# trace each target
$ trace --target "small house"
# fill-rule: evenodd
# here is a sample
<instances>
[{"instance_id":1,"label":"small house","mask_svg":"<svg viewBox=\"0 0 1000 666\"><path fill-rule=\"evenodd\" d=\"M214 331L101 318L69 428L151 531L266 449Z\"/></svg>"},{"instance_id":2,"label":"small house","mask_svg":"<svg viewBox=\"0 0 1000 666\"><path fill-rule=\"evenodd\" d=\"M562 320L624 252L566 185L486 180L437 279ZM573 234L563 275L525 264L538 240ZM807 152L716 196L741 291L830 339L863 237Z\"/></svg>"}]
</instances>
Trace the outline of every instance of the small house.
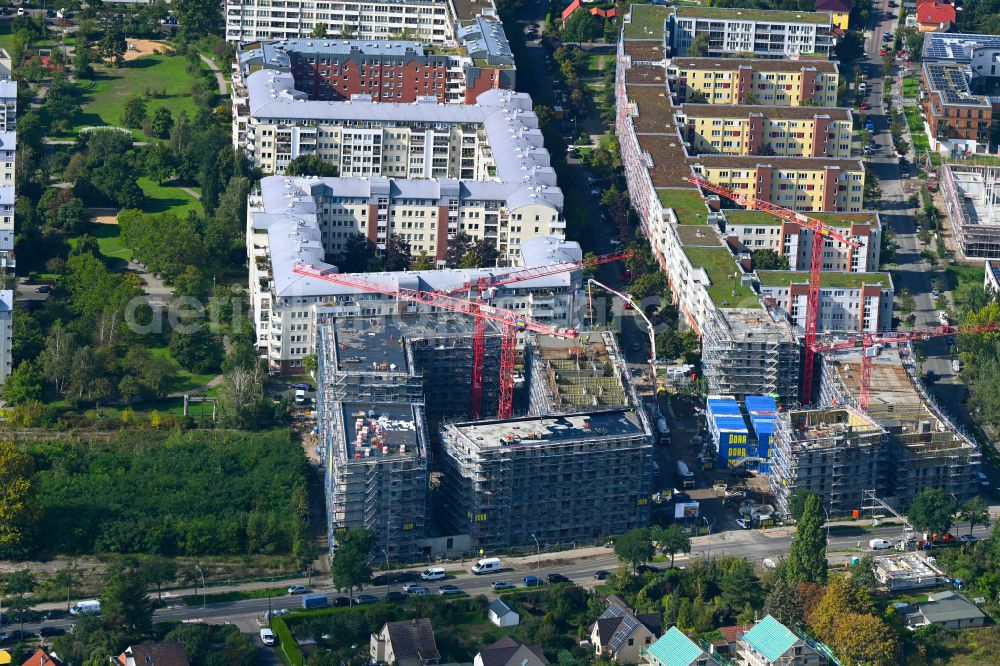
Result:
<instances>
[{"instance_id":1,"label":"small house","mask_svg":"<svg viewBox=\"0 0 1000 666\"><path fill-rule=\"evenodd\" d=\"M772 616L768 615L739 637L737 649L737 661L746 666L812 666L826 663L825 659L803 639Z\"/></svg>"},{"instance_id":2,"label":"small house","mask_svg":"<svg viewBox=\"0 0 1000 666\"><path fill-rule=\"evenodd\" d=\"M962 595L953 591L945 591L928 595L928 601L917 604L917 612L907 615L907 624L912 628L933 624L955 629L975 627L983 627L985 620L985 614L974 604L969 601Z\"/></svg>"},{"instance_id":3,"label":"small house","mask_svg":"<svg viewBox=\"0 0 1000 666\"><path fill-rule=\"evenodd\" d=\"M21 666L63 666L63 662L53 653L47 653L42 649L37 649ZM0 653L0 664L3 664L2 653ZM10 663L9 659L6 663Z\"/></svg>"},{"instance_id":4,"label":"small house","mask_svg":"<svg viewBox=\"0 0 1000 666\"><path fill-rule=\"evenodd\" d=\"M608 607L591 627L590 637L596 655L624 664L638 664L641 652L651 646L659 636L661 629L661 620L659 614L636 614L622 599L615 595L607 596Z\"/></svg>"},{"instance_id":5,"label":"small house","mask_svg":"<svg viewBox=\"0 0 1000 666\"><path fill-rule=\"evenodd\" d=\"M497 599L488 604L488 617L491 622L500 628L516 626L519 624L519 614L511 609L504 601Z\"/></svg>"},{"instance_id":6,"label":"small house","mask_svg":"<svg viewBox=\"0 0 1000 666\"><path fill-rule=\"evenodd\" d=\"M649 649L643 650L641 657L641 663L645 666L721 666L721 662L716 659L682 632L675 625L653 644Z\"/></svg>"},{"instance_id":7,"label":"small house","mask_svg":"<svg viewBox=\"0 0 1000 666\"><path fill-rule=\"evenodd\" d=\"M166 643L151 643L129 646L120 655L111 658L112 666L190 666L183 643L177 642L168 642Z\"/></svg>"},{"instance_id":8,"label":"small house","mask_svg":"<svg viewBox=\"0 0 1000 666\"><path fill-rule=\"evenodd\" d=\"M435 665L440 662L440 654L437 647L430 620L426 618L386 623L378 633L371 634L370 643L370 661L374 664L397 664L401 666L426 666Z\"/></svg>"},{"instance_id":9,"label":"small house","mask_svg":"<svg viewBox=\"0 0 1000 666\"><path fill-rule=\"evenodd\" d=\"M529 646L510 636L505 636L479 652L475 657L473 666L548 666L549 662L545 657L540 646L535 645Z\"/></svg>"}]
</instances>

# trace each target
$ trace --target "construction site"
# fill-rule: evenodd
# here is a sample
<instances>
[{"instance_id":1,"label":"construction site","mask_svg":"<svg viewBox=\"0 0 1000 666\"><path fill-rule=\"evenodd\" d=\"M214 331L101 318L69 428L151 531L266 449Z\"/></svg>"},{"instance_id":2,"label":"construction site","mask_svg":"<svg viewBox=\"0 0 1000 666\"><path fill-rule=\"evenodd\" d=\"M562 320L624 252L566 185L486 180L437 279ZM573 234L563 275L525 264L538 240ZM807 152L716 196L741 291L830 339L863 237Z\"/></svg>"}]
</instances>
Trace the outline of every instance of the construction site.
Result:
<instances>
[{"instance_id":1,"label":"construction site","mask_svg":"<svg viewBox=\"0 0 1000 666\"><path fill-rule=\"evenodd\" d=\"M800 378L801 350L797 334L792 324L769 308L762 308L716 310L704 323L702 342L703 373L708 385L708 394L729 395L741 399L748 395L777 395L782 402L797 401Z\"/></svg>"},{"instance_id":2,"label":"construction site","mask_svg":"<svg viewBox=\"0 0 1000 666\"><path fill-rule=\"evenodd\" d=\"M915 377L912 351L908 344L897 348L882 348L872 362L868 416L888 432L889 462L886 490L879 496L891 505L901 508L907 508L915 495L927 488L941 488L952 494L960 504L976 494L982 454L975 442L952 423ZM832 405L856 405L861 389L861 351L832 355L824 354L821 387L822 403Z\"/></svg>"},{"instance_id":3,"label":"construction site","mask_svg":"<svg viewBox=\"0 0 1000 666\"><path fill-rule=\"evenodd\" d=\"M848 515L864 506L864 491L874 490L881 497L888 485L888 433L875 421L853 407L790 411L781 414L775 424L771 465L770 489L780 514L789 515L789 498L797 489L805 489L819 496L831 517Z\"/></svg>"},{"instance_id":4,"label":"construction site","mask_svg":"<svg viewBox=\"0 0 1000 666\"><path fill-rule=\"evenodd\" d=\"M652 450L652 434L644 411L629 408L587 411L571 414L516 418L511 420L449 423L441 429L444 471L443 518L453 532L471 535L475 548L490 551L511 546L593 543L597 540L649 524Z\"/></svg>"},{"instance_id":5,"label":"construction site","mask_svg":"<svg viewBox=\"0 0 1000 666\"><path fill-rule=\"evenodd\" d=\"M1000 178L1000 166L963 165L945 165L941 167L940 191L947 210L956 242L966 259L1000 259L1000 190L997 185Z\"/></svg>"}]
</instances>

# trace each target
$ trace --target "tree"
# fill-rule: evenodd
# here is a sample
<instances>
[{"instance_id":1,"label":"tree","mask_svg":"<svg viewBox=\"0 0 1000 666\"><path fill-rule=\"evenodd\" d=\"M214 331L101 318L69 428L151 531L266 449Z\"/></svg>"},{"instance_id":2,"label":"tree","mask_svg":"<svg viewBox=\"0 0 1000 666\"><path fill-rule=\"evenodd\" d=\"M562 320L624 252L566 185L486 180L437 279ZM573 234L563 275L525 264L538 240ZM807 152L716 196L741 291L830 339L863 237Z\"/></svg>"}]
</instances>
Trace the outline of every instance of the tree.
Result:
<instances>
[{"instance_id":1,"label":"tree","mask_svg":"<svg viewBox=\"0 0 1000 666\"><path fill-rule=\"evenodd\" d=\"M202 374L218 372L223 358L223 350L218 337L211 332L207 326L198 326L194 331L186 332L179 330L174 330L171 334L168 346L171 354L181 367L193 373Z\"/></svg>"},{"instance_id":2,"label":"tree","mask_svg":"<svg viewBox=\"0 0 1000 666\"><path fill-rule=\"evenodd\" d=\"M269 423L274 412L266 395L267 371L258 363L247 367L236 367L225 373L223 382L219 390L220 421L224 426L245 430L258 430Z\"/></svg>"},{"instance_id":3,"label":"tree","mask_svg":"<svg viewBox=\"0 0 1000 666\"><path fill-rule=\"evenodd\" d=\"M314 27L310 34L311 37L319 39L325 37L327 33L327 28L326 24L321 22L317 22Z\"/></svg>"},{"instance_id":4,"label":"tree","mask_svg":"<svg viewBox=\"0 0 1000 666\"><path fill-rule=\"evenodd\" d=\"M897 654L900 649L895 631L884 621L875 615L856 613L849 613L839 619L833 640L833 648L844 666L891 666L897 663Z\"/></svg>"},{"instance_id":5,"label":"tree","mask_svg":"<svg viewBox=\"0 0 1000 666\"><path fill-rule=\"evenodd\" d=\"M615 538L614 551L619 560L629 565L634 572L639 565L652 559L655 553L649 529L645 528L635 528Z\"/></svg>"},{"instance_id":6,"label":"tree","mask_svg":"<svg viewBox=\"0 0 1000 666\"><path fill-rule=\"evenodd\" d=\"M773 616L786 626L793 626L802 621L804 614L802 600L797 587L781 577L776 577L773 585L765 600L764 612Z\"/></svg>"},{"instance_id":7,"label":"tree","mask_svg":"<svg viewBox=\"0 0 1000 666\"><path fill-rule=\"evenodd\" d=\"M432 270L435 266L434 261L428 254L426 250L421 250L416 258L414 258L411 269L416 271L423 270Z\"/></svg>"},{"instance_id":8,"label":"tree","mask_svg":"<svg viewBox=\"0 0 1000 666\"><path fill-rule=\"evenodd\" d=\"M858 563L851 566L851 577L852 581L855 585L864 589L871 594L877 591L880 583L875 575L875 559L871 552L861 557Z\"/></svg>"},{"instance_id":9,"label":"tree","mask_svg":"<svg viewBox=\"0 0 1000 666\"><path fill-rule=\"evenodd\" d=\"M285 175L292 176L304 176L335 177L339 175L339 170L337 165L314 154L307 154L298 156L289 162L285 169Z\"/></svg>"},{"instance_id":10,"label":"tree","mask_svg":"<svg viewBox=\"0 0 1000 666\"><path fill-rule=\"evenodd\" d=\"M177 576L177 567L175 561L169 558L159 557L152 557L154 558L144 559L140 564L140 569L142 576L146 583L156 585L158 594L158 599L162 599L162 592L161 587L163 583L173 581Z\"/></svg>"},{"instance_id":11,"label":"tree","mask_svg":"<svg viewBox=\"0 0 1000 666\"><path fill-rule=\"evenodd\" d=\"M564 41L569 42L591 42L598 38L602 33L602 26L598 18L585 9L581 8L570 16L562 28L562 36Z\"/></svg>"},{"instance_id":12,"label":"tree","mask_svg":"<svg viewBox=\"0 0 1000 666\"><path fill-rule=\"evenodd\" d=\"M806 488L796 488L790 495L788 503L789 513L795 521L800 520L804 512L806 503L809 497L815 494Z\"/></svg>"},{"instance_id":13,"label":"tree","mask_svg":"<svg viewBox=\"0 0 1000 666\"><path fill-rule=\"evenodd\" d=\"M751 251L751 257L754 270L790 270L790 265L787 257L780 255L772 249L763 248Z\"/></svg>"},{"instance_id":14,"label":"tree","mask_svg":"<svg viewBox=\"0 0 1000 666\"><path fill-rule=\"evenodd\" d=\"M338 591L347 590L353 600L353 590L360 589L371 582L372 572L369 561L375 547L375 536L370 530L362 529L349 529L335 536L336 548L331 565L331 580Z\"/></svg>"},{"instance_id":15,"label":"tree","mask_svg":"<svg viewBox=\"0 0 1000 666\"><path fill-rule=\"evenodd\" d=\"M60 229L75 234L77 234L86 229L90 222L91 218L86 206L79 198L73 197L59 208L56 217L56 226Z\"/></svg>"},{"instance_id":16,"label":"tree","mask_svg":"<svg viewBox=\"0 0 1000 666\"><path fill-rule=\"evenodd\" d=\"M173 117L169 109L161 106L155 109L151 120L150 127L151 133L157 138L166 140L169 136L174 123Z\"/></svg>"},{"instance_id":17,"label":"tree","mask_svg":"<svg viewBox=\"0 0 1000 666\"><path fill-rule=\"evenodd\" d=\"M359 273L366 272L372 251L372 246L367 237L359 233L355 233L348 237L344 244L344 251L338 263L339 270L344 273Z\"/></svg>"},{"instance_id":18,"label":"tree","mask_svg":"<svg viewBox=\"0 0 1000 666\"><path fill-rule=\"evenodd\" d=\"M708 56L710 42L708 33L702 33L695 36L692 40L685 55L688 57L703 57Z\"/></svg>"},{"instance_id":19,"label":"tree","mask_svg":"<svg viewBox=\"0 0 1000 666\"><path fill-rule=\"evenodd\" d=\"M125 569L111 574L106 582L106 586L101 596L101 612L106 625L127 633L143 635L149 633L152 628L153 605L146 593L146 579L138 569Z\"/></svg>"},{"instance_id":20,"label":"tree","mask_svg":"<svg viewBox=\"0 0 1000 666\"><path fill-rule=\"evenodd\" d=\"M677 553L690 553L691 549L691 538L677 523L673 523L664 529L656 528L653 532L653 539L658 547L661 551L670 555L670 566L674 567L674 558Z\"/></svg>"},{"instance_id":21,"label":"tree","mask_svg":"<svg viewBox=\"0 0 1000 666\"><path fill-rule=\"evenodd\" d=\"M179 36L184 40L194 40L213 33L221 21L220 5L213 0L176 0L172 5L177 19Z\"/></svg>"},{"instance_id":22,"label":"tree","mask_svg":"<svg viewBox=\"0 0 1000 666\"><path fill-rule=\"evenodd\" d=\"M11 558L25 555L32 544L41 514L37 503L34 479L35 469L34 462L30 455L10 442L0 442L0 557Z\"/></svg>"},{"instance_id":23,"label":"tree","mask_svg":"<svg viewBox=\"0 0 1000 666\"><path fill-rule=\"evenodd\" d=\"M907 512L907 516L910 522L917 531L932 534L942 535L948 531L953 524L953 519L956 509L956 504L951 494L941 488L927 488L916 495Z\"/></svg>"},{"instance_id":24,"label":"tree","mask_svg":"<svg viewBox=\"0 0 1000 666\"><path fill-rule=\"evenodd\" d=\"M101 57L106 60L110 60L116 67L122 66L124 54L127 52L127 42L123 32L119 30L109 30L99 42L98 50Z\"/></svg>"},{"instance_id":25,"label":"tree","mask_svg":"<svg viewBox=\"0 0 1000 666\"><path fill-rule=\"evenodd\" d=\"M865 589L853 582L851 578L839 577L834 577L828 586L821 600L807 617L808 623L820 640L827 642L833 642L839 621L852 613L868 614L872 613L874 606L870 595Z\"/></svg>"},{"instance_id":26,"label":"tree","mask_svg":"<svg viewBox=\"0 0 1000 666\"><path fill-rule=\"evenodd\" d=\"M210 287L208 278L197 266L189 265L182 270L180 274L175 277L173 281L175 294L180 297L202 298Z\"/></svg>"},{"instance_id":27,"label":"tree","mask_svg":"<svg viewBox=\"0 0 1000 666\"><path fill-rule=\"evenodd\" d=\"M797 525L795 539L792 543L785 570L788 581L792 583L807 582L826 582L827 575L826 545L824 527L824 514L820 497L813 495L807 498L802 516Z\"/></svg>"},{"instance_id":28,"label":"tree","mask_svg":"<svg viewBox=\"0 0 1000 666\"><path fill-rule=\"evenodd\" d=\"M55 323L52 327L45 343L45 347L39 356L43 376L46 381L51 384L59 394L63 394L69 381L73 357L76 347L76 343L73 337L60 321Z\"/></svg>"},{"instance_id":29,"label":"tree","mask_svg":"<svg viewBox=\"0 0 1000 666\"><path fill-rule=\"evenodd\" d=\"M395 233L389 233L386 243L384 253L384 266L386 271L403 271L408 270L412 262L412 249L409 243L402 235Z\"/></svg>"},{"instance_id":30,"label":"tree","mask_svg":"<svg viewBox=\"0 0 1000 666\"><path fill-rule=\"evenodd\" d=\"M979 496L975 496L966 502L960 509L959 516L961 520L969 522L970 526L969 533L971 534L974 530L975 526L980 525L988 527L991 520L988 504Z\"/></svg>"},{"instance_id":31,"label":"tree","mask_svg":"<svg viewBox=\"0 0 1000 666\"><path fill-rule=\"evenodd\" d=\"M42 376L31 361L22 361L8 377L2 389L4 399L11 404L16 405L31 401L41 400L43 395L42 386Z\"/></svg>"},{"instance_id":32,"label":"tree","mask_svg":"<svg viewBox=\"0 0 1000 666\"><path fill-rule=\"evenodd\" d=\"M123 105L120 116L121 121L126 127L133 128L141 128L147 112L146 103L142 97L134 96L127 99Z\"/></svg>"}]
</instances>

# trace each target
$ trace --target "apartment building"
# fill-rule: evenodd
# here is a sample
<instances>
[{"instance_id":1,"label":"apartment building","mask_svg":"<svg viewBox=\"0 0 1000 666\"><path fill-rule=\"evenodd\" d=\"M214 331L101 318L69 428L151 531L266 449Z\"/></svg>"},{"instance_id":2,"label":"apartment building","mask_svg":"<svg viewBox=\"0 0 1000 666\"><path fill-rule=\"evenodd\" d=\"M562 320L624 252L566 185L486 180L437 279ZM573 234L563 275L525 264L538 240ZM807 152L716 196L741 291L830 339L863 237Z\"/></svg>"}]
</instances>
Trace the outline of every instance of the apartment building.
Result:
<instances>
[{"instance_id":1,"label":"apartment building","mask_svg":"<svg viewBox=\"0 0 1000 666\"><path fill-rule=\"evenodd\" d=\"M516 546L594 542L608 536L649 524L650 512L652 435L644 410L612 409L561 415L446 424L441 428L444 474L441 518L456 532L471 535L475 548L489 551Z\"/></svg>"},{"instance_id":2,"label":"apartment building","mask_svg":"<svg viewBox=\"0 0 1000 666\"><path fill-rule=\"evenodd\" d=\"M707 179L752 197L804 212L815 211L858 212L862 210L865 171L863 161L857 159L776 157L702 155L691 159L693 169Z\"/></svg>"},{"instance_id":3,"label":"apartment building","mask_svg":"<svg viewBox=\"0 0 1000 666\"><path fill-rule=\"evenodd\" d=\"M227 0L225 7L226 40L232 42L284 39L311 36L318 26L325 27L327 37L366 39L391 39L408 38L428 43L444 44L453 38L452 19L448 11L448 3L443 0L382 0L362 5L351 0L332 0L316 2L300 2L296 0Z\"/></svg>"},{"instance_id":4,"label":"apartment building","mask_svg":"<svg viewBox=\"0 0 1000 666\"><path fill-rule=\"evenodd\" d=\"M16 147L17 82L11 79L11 58L6 50L0 48L0 270L13 274L16 265L14 253L14 207L16 198L14 178ZM12 372L12 337L15 294L13 290L0 290L0 386Z\"/></svg>"},{"instance_id":5,"label":"apartment building","mask_svg":"<svg viewBox=\"0 0 1000 666\"><path fill-rule=\"evenodd\" d=\"M708 57L718 57L733 54L752 53L755 57L781 59L804 55L826 58L831 54L836 42L831 14L827 12L802 12L685 6L675 7L670 24L670 44L674 56L685 56L693 40L700 35L708 35Z\"/></svg>"},{"instance_id":6,"label":"apartment building","mask_svg":"<svg viewBox=\"0 0 1000 666\"><path fill-rule=\"evenodd\" d=\"M244 119L248 114L248 93L246 79L251 73L263 69L291 73L295 90L303 92L310 101L350 100L354 95L370 95L373 101L411 103L422 97L435 97L438 102L474 103L479 94L494 88L514 89L515 63L501 25L496 20L480 17L461 30L461 45L449 48L409 41L324 40L301 38L267 42L258 41L239 44L233 68L233 102L235 115Z\"/></svg>"},{"instance_id":7,"label":"apartment building","mask_svg":"<svg viewBox=\"0 0 1000 666\"><path fill-rule=\"evenodd\" d=\"M261 181L260 190L249 198L247 244L250 269L249 288L258 345L274 368L288 370L301 366L303 357L314 352L316 313L330 312L345 317L391 316L401 310L395 299L295 273L298 263L336 272L325 258L340 255L347 237L361 232L375 245L391 231L407 237L415 252L428 248L433 257L446 251L448 236L462 229L476 238L503 238L502 253L512 267L530 267L581 259L579 244L551 236L553 228L540 222L536 235L533 217L549 213L551 205L530 193L508 192L508 199L492 199L505 191L498 184L456 181L405 181L268 177ZM575 327L580 306L581 273L566 272L511 284L492 290L486 297L492 305L514 310L557 326ZM393 289L406 288L427 291L454 288L481 277L515 268L369 273L365 278ZM428 311L428 307L406 306L404 312Z\"/></svg>"},{"instance_id":8,"label":"apartment building","mask_svg":"<svg viewBox=\"0 0 1000 666\"><path fill-rule=\"evenodd\" d=\"M823 107L836 106L839 77L838 63L834 61L689 57L676 57L669 61L667 68L673 90L681 103L699 100L712 104L733 105L749 105L756 104L772 107L794 107L804 105Z\"/></svg>"},{"instance_id":9,"label":"apartment building","mask_svg":"<svg viewBox=\"0 0 1000 666\"><path fill-rule=\"evenodd\" d=\"M724 209L715 214L724 236L735 241L747 251L769 249L788 259L790 271L811 271L814 234L810 229L763 212L738 209ZM836 228L861 246L856 248L828 238L824 242L822 270L836 272L874 272L879 270L882 235L881 221L878 212L857 213L811 213L811 217L825 224Z\"/></svg>"},{"instance_id":10,"label":"apartment building","mask_svg":"<svg viewBox=\"0 0 1000 666\"><path fill-rule=\"evenodd\" d=\"M6 381L12 370L12 348L13 314L15 299L15 294L13 290L0 290L0 384Z\"/></svg>"},{"instance_id":11,"label":"apartment building","mask_svg":"<svg viewBox=\"0 0 1000 666\"><path fill-rule=\"evenodd\" d=\"M824 273L821 282L817 332L854 332L859 333L890 330L891 326L894 289L891 277L888 273ZM806 272L782 271L756 271L760 293L767 301L784 313L798 326L805 328L810 274Z\"/></svg>"},{"instance_id":12,"label":"apartment building","mask_svg":"<svg viewBox=\"0 0 1000 666\"><path fill-rule=\"evenodd\" d=\"M779 107L687 103L682 106L678 122L690 154L763 155L785 157L812 157L849 158L851 154L853 123L851 110L846 108Z\"/></svg>"},{"instance_id":13,"label":"apartment building","mask_svg":"<svg viewBox=\"0 0 1000 666\"><path fill-rule=\"evenodd\" d=\"M923 102L924 116L930 128L930 140L932 149L958 156L969 154L989 152L992 120L992 107L989 96L973 94L970 88L972 70L969 66L925 63L921 67L921 82L927 94Z\"/></svg>"}]
</instances>

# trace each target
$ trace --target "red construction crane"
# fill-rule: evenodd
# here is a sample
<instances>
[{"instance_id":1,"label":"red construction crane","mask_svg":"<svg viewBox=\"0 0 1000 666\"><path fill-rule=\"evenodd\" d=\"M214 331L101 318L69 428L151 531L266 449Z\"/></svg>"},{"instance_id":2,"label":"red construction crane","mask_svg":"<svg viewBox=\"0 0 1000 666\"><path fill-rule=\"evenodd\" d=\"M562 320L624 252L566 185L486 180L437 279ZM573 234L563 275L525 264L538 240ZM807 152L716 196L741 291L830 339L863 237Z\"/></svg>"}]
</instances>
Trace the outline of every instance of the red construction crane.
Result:
<instances>
[{"instance_id":1,"label":"red construction crane","mask_svg":"<svg viewBox=\"0 0 1000 666\"><path fill-rule=\"evenodd\" d=\"M592 259L567 262L560 262L543 266L522 269L499 275L491 275L468 281L460 286L439 292L448 295L473 292L477 301L481 300L484 292L493 287L524 281L587 267L600 265L630 258L633 253L626 251L601 255ZM483 384L483 373L485 361L485 321L482 317L476 316L474 328L472 394L470 413L473 419L478 419L481 413Z\"/></svg>"},{"instance_id":2,"label":"red construction crane","mask_svg":"<svg viewBox=\"0 0 1000 666\"><path fill-rule=\"evenodd\" d=\"M480 295L491 288L512 283L519 282L584 268L588 268L632 258L632 251L626 250L621 252L610 253L594 257L590 259L585 258L577 261L559 262L542 266L521 269L497 275L490 275L466 282L459 286L441 291L442 294L453 295L463 293L476 292Z\"/></svg>"},{"instance_id":3,"label":"red construction crane","mask_svg":"<svg viewBox=\"0 0 1000 666\"><path fill-rule=\"evenodd\" d=\"M296 264L293 268L294 273L327 281L371 293L379 293L396 299L438 308L475 317L476 335L473 348L485 342L485 320L491 320L501 325L500 383L499 419L511 418L512 412L513 384L516 338L517 331L531 330L538 333L571 339L575 339L579 333L572 329L559 329L546 326L515 312L433 291L422 291L404 288L393 288L354 274L340 274L331 269L323 270L307 264ZM480 400L481 405L482 368L478 367ZM473 399L475 400L475 377L477 370L474 366L473 387ZM483 350L479 350L477 358L483 359Z\"/></svg>"},{"instance_id":4,"label":"red construction crane","mask_svg":"<svg viewBox=\"0 0 1000 666\"><path fill-rule=\"evenodd\" d=\"M827 353L860 348L862 352L862 369L860 385L859 408L866 413L869 409L871 376L873 361L882 346L888 344L962 334L971 334L1000 331L1000 325L975 324L954 326L948 325L902 331L878 332L858 334L836 342L829 343L815 342L811 350L815 353Z\"/></svg>"},{"instance_id":5,"label":"red construction crane","mask_svg":"<svg viewBox=\"0 0 1000 666\"><path fill-rule=\"evenodd\" d=\"M686 180L704 189L725 197L749 209L761 211L811 230L813 234L813 244L806 317L803 373L801 392L801 404L810 404L813 379L814 351L819 307L823 248L825 239L836 240L856 249L862 246L821 221L798 212L733 190L715 183L695 174Z\"/></svg>"}]
</instances>

